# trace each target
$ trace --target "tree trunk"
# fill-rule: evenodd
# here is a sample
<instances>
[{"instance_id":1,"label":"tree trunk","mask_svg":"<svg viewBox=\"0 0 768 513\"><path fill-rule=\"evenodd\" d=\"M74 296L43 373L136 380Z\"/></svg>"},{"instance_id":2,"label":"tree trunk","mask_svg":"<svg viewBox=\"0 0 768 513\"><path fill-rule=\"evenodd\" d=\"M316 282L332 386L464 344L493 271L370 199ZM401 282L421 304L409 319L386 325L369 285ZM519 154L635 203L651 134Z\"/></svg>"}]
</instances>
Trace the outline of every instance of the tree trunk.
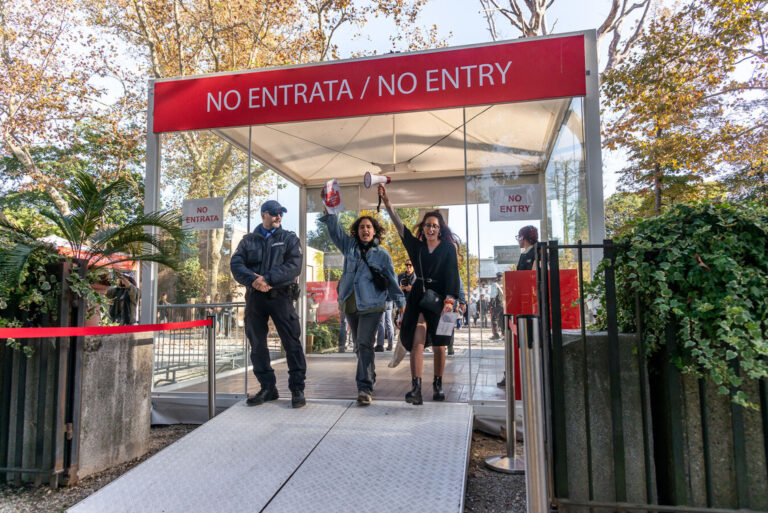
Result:
<instances>
[{"instance_id":1,"label":"tree trunk","mask_svg":"<svg viewBox=\"0 0 768 513\"><path fill-rule=\"evenodd\" d=\"M223 243L225 229L221 228L219 229L211 230L209 250L210 252L209 288L211 296L214 298L218 291L218 277L221 260L221 250Z\"/></svg>"},{"instance_id":2,"label":"tree trunk","mask_svg":"<svg viewBox=\"0 0 768 513\"><path fill-rule=\"evenodd\" d=\"M654 197L655 201L654 206L654 210L655 214L659 214L661 212L662 198L662 187L661 189L662 175L660 165L656 163L655 167L654 180Z\"/></svg>"}]
</instances>

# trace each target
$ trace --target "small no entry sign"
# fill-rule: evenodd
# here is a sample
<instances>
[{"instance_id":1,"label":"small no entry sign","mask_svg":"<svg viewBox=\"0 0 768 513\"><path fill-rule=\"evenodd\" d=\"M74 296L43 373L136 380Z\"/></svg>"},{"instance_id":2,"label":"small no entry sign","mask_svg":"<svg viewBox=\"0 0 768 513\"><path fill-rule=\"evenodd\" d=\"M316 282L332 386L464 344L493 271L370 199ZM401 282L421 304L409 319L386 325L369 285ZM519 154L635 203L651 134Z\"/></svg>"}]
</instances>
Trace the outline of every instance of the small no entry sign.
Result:
<instances>
[{"instance_id":1,"label":"small no entry sign","mask_svg":"<svg viewBox=\"0 0 768 513\"><path fill-rule=\"evenodd\" d=\"M542 218L542 193L540 185L524 185L520 186L503 186L490 188L490 221L506 221L537 220Z\"/></svg>"}]
</instances>

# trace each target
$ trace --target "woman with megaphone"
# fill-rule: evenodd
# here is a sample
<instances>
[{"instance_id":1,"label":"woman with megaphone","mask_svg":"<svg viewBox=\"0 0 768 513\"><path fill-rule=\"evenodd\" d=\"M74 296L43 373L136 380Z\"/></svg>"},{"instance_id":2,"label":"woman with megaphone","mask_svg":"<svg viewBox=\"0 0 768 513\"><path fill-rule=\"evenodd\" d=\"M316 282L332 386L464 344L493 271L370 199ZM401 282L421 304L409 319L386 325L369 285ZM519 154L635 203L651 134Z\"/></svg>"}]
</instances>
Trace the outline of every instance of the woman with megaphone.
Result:
<instances>
[{"instance_id":1,"label":"woman with megaphone","mask_svg":"<svg viewBox=\"0 0 768 513\"><path fill-rule=\"evenodd\" d=\"M442 381L446 358L446 348L451 340L451 336L437 335L437 327L442 315L453 311L454 305L459 296L460 284L456 249L454 245L456 238L448 227L439 211L428 212L415 228L415 235L405 226L394 209L383 184L379 184L378 192L413 264L417 277L407 300L400 331L401 342L410 353L410 363L412 379L412 390L405 395L406 402L416 405L424 404L421 389L422 381L423 353L425 345L434 347L434 367L433 400L442 402L445 398Z\"/></svg>"},{"instance_id":2,"label":"woman with megaphone","mask_svg":"<svg viewBox=\"0 0 768 513\"><path fill-rule=\"evenodd\" d=\"M344 233L335 214L329 214L325 209L325 215L318 220L326 225L331 239L344 256L343 272L339 283L338 296L340 313L346 317L354 339L356 343L358 360L356 378L358 391L357 404L361 406L371 405L375 378L374 345L381 315L385 311L388 297L402 309L405 304L404 295L399 286L394 271L392 259L387 251L379 245L384 229L374 217L369 215L360 216L351 226L348 234Z\"/></svg>"}]
</instances>

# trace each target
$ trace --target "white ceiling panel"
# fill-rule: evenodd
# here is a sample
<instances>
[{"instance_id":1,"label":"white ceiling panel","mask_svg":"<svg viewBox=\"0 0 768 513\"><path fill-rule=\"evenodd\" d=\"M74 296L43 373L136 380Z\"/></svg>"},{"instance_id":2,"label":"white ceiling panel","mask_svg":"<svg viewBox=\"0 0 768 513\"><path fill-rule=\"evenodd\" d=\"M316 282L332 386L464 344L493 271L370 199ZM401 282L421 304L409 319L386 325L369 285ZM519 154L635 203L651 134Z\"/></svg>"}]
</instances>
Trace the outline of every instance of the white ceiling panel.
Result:
<instances>
[{"instance_id":1,"label":"white ceiling panel","mask_svg":"<svg viewBox=\"0 0 768 513\"><path fill-rule=\"evenodd\" d=\"M251 149L255 158L300 185L317 185L335 177L345 183L357 183L366 171L378 172L407 179L437 178L464 175L464 158L463 109L451 109L338 119L255 126L251 128ZM546 161L546 154L555 136L561 118L571 99L561 99L466 108L467 130L467 165L471 173L518 172L538 172ZM248 146L248 127L219 129L215 132L247 152Z\"/></svg>"}]
</instances>

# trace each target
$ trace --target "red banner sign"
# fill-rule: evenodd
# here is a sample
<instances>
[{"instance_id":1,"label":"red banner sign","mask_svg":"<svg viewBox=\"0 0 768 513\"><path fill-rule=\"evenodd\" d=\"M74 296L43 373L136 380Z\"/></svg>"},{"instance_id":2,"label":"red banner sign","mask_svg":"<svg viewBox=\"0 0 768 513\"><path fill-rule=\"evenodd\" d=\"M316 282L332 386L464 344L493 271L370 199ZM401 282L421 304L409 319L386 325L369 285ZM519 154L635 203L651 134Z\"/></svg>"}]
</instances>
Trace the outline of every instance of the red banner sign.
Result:
<instances>
[{"instance_id":1,"label":"red banner sign","mask_svg":"<svg viewBox=\"0 0 768 513\"><path fill-rule=\"evenodd\" d=\"M580 35L421 53L389 56L360 60L157 82L154 91L154 132L163 132L346 117L575 96L586 95L584 37Z\"/></svg>"},{"instance_id":2,"label":"red banner sign","mask_svg":"<svg viewBox=\"0 0 768 513\"><path fill-rule=\"evenodd\" d=\"M332 317L339 317L337 290L338 281L326 281L324 282L307 282L306 287L308 300L309 314L309 322L317 323L322 322Z\"/></svg>"}]
</instances>

